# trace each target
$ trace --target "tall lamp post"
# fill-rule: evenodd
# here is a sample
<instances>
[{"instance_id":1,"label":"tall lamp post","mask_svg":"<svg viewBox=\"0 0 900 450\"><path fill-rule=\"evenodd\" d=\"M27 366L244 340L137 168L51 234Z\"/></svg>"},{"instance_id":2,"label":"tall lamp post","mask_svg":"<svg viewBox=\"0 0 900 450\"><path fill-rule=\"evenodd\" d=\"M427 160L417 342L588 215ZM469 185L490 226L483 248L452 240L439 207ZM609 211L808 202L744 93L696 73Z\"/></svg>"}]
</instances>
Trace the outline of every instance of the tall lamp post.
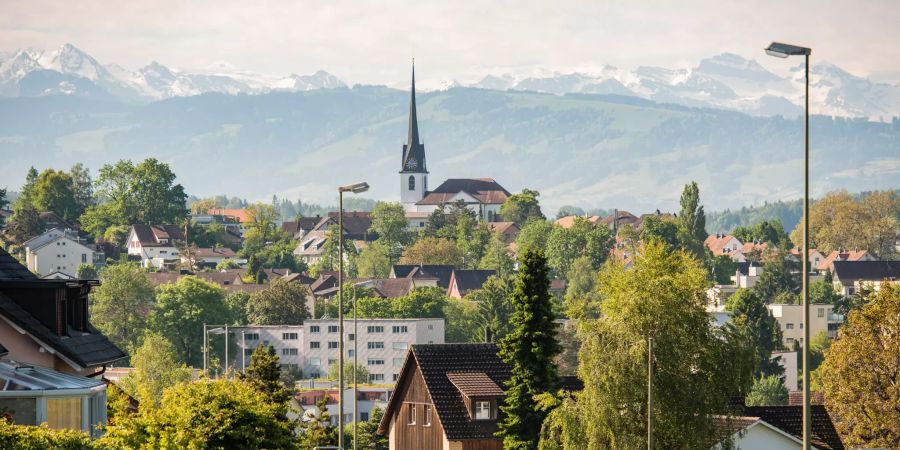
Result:
<instances>
[{"instance_id":1,"label":"tall lamp post","mask_svg":"<svg viewBox=\"0 0 900 450\"><path fill-rule=\"evenodd\" d=\"M803 413L803 450L810 450L811 425L809 379L809 363L810 321L810 312L808 286L809 282L809 145L809 60L811 52L810 48L774 42L765 51L769 55L785 59L789 56L805 56L805 99L804 122L804 182L802 250L801 265L802 273L803 331L802 362L803 370L802 381Z\"/></svg>"},{"instance_id":2,"label":"tall lamp post","mask_svg":"<svg viewBox=\"0 0 900 450\"><path fill-rule=\"evenodd\" d=\"M359 364L358 359L358 327L357 304L357 295L356 288L365 286L367 287L375 285L371 279L353 284L353 338L353 363L354 367L352 379L353 386L353 450L357 450L358 434L358 383L357 376Z\"/></svg>"},{"instance_id":3,"label":"tall lamp post","mask_svg":"<svg viewBox=\"0 0 900 450\"><path fill-rule=\"evenodd\" d=\"M365 192L369 189L369 185L365 182L348 185L338 187L339 199L338 241L339 245L339 289L338 293L339 301L339 332L340 336L339 341L339 409L338 432L338 445L341 450L345 450L343 430L344 426L344 348L344 327L343 318L344 314L343 299L343 230L343 193L348 192L356 194Z\"/></svg>"}]
</instances>

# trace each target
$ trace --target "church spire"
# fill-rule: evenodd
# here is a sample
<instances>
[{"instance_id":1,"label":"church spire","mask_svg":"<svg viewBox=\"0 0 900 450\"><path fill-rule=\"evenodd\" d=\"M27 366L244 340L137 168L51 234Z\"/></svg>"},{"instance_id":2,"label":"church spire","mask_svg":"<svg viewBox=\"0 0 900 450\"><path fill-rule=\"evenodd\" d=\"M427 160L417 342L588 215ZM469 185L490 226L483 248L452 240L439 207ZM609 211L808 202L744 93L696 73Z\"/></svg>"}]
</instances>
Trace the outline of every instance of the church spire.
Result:
<instances>
[{"instance_id":1,"label":"church spire","mask_svg":"<svg viewBox=\"0 0 900 450\"><path fill-rule=\"evenodd\" d=\"M416 100L415 93L415 75L414 60L413 60L411 89L410 96L409 119L407 141L403 148L403 155L401 163L401 172L405 173L409 172L414 173L427 173L425 157L424 146L420 140L417 118Z\"/></svg>"}]
</instances>

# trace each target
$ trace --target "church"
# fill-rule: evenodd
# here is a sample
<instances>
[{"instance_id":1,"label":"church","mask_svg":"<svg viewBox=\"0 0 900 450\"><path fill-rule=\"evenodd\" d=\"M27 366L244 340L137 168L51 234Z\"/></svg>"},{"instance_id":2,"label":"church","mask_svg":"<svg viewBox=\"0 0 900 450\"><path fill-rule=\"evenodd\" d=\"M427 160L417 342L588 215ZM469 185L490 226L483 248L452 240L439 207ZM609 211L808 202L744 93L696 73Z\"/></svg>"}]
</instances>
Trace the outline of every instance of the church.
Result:
<instances>
[{"instance_id":1,"label":"church","mask_svg":"<svg viewBox=\"0 0 900 450\"><path fill-rule=\"evenodd\" d=\"M424 144L420 142L417 118L415 90L415 72L413 66L407 142L403 146L400 175L400 198L411 228L423 228L429 215L441 206L463 200L469 208L473 210L482 221L493 222L500 221L499 209L511 194L492 178L458 179L448 179L433 190L428 190L428 174Z\"/></svg>"}]
</instances>

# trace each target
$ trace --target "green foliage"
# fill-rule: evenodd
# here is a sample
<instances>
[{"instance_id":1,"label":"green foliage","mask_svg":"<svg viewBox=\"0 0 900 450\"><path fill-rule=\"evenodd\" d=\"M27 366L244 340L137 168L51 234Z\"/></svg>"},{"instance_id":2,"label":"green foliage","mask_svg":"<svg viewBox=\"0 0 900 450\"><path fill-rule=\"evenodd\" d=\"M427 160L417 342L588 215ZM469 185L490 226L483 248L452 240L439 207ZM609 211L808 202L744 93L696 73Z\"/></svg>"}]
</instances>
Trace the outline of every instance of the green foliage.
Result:
<instances>
[{"instance_id":1,"label":"green foliage","mask_svg":"<svg viewBox=\"0 0 900 450\"><path fill-rule=\"evenodd\" d=\"M788 404L788 391L780 377L776 375L772 375L766 376L764 375L754 380L753 386L745 399L745 403L749 406L763 406L784 405Z\"/></svg>"},{"instance_id":2,"label":"green foliage","mask_svg":"<svg viewBox=\"0 0 900 450\"><path fill-rule=\"evenodd\" d=\"M699 188L696 182L692 182L684 186L680 202L681 210L677 217L678 233L679 238L682 248L689 251L694 254L697 258L702 260L705 248L704 241L708 235L705 229L706 225L706 219L704 209L700 202Z\"/></svg>"},{"instance_id":3,"label":"green foliage","mask_svg":"<svg viewBox=\"0 0 900 450\"><path fill-rule=\"evenodd\" d=\"M7 196L7 188L0 188L0 210L6 210L9 204ZM0 215L0 227L4 226L5 217L6 216Z\"/></svg>"},{"instance_id":4,"label":"green foliage","mask_svg":"<svg viewBox=\"0 0 900 450\"><path fill-rule=\"evenodd\" d=\"M890 448L900 441L900 391L897 387L897 375L900 371L900 308L900 287L895 283L883 283L879 292L869 303L849 313L847 320L840 330L840 336L825 353L825 360L819 370L826 405L847 448L861 447L874 448L881 447Z\"/></svg>"},{"instance_id":5,"label":"green foliage","mask_svg":"<svg viewBox=\"0 0 900 450\"><path fill-rule=\"evenodd\" d=\"M897 259L900 237L896 231L900 226L900 192L893 190L872 192L854 196L844 191L831 192L811 205L809 227L811 248L816 248L825 254L838 249L854 249L865 250L884 260ZM802 222L793 231L790 237L795 245L800 246L802 241Z\"/></svg>"},{"instance_id":6,"label":"green foliage","mask_svg":"<svg viewBox=\"0 0 900 450\"><path fill-rule=\"evenodd\" d=\"M732 312L731 324L751 340L755 353L755 363L754 376L771 375L781 376L785 373L783 367L771 358L772 352L782 347L782 334L780 326L758 294L753 289L740 289L728 299L725 306L726 310Z\"/></svg>"},{"instance_id":7,"label":"green foliage","mask_svg":"<svg viewBox=\"0 0 900 450\"><path fill-rule=\"evenodd\" d=\"M203 337L203 324L221 324L227 322L229 313L224 303L224 293L221 287L193 276L186 276L178 279L176 283L165 284L158 287L156 297L157 303L149 318L150 330L168 337L174 346L178 358L195 367L201 364Z\"/></svg>"},{"instance_id":8,"label":"green foliage","mask_svg":"<svg viewBox=\"0 0 900 450\"><path fill-rule=\"evenodd\" d=\"M782 225L780 220L776 219L759 221L752 225L736 227L731 233L735 238L744 243L758 241L779 247L786 246L790 244L789 238Z\"/></svg>"},{"instance_id":9,"label":"green foliage","mask_svg":"<svg viewBox=\"0 0 900 450\"><path fill-rule=\"evenodd\" d=\"M445 342L450 343L483 342L483 336L478 336L481 331L478 322L478 305L468 300L464 299L449 298L444 310L445 320Z\"/></svg>"},{"instance_id":10,"label":"green foliage","mask_svg":"<svg viewBox=\"0 0 900 450\"><path fill-rule=\"evenodd\" d=\"M737 264L733 261L729 255L717 255L707 259L709 262L711 275L715 284L732 284L731 277L733 277L737 270Z\"/></svg>"},{"instance_id":11,"label":"green foliage","mask_svg":"<svg viewBox=\"0 0 900 450\"><path fill-rule=\"evenodd\" d=\"M831 339L829 339L825 331L820 331L810 339L810 371L812 372L817 370L825 359L825 354L831 343ZM802 355L801 357L801 367L802 365Z\"/></svg>"},{"instance_id":12,"label":"green foliage","mask_svg":"<svg viewBox=\"0 0 900 450\"><path fill-rule=\"evenodd\" d=\"M394 261L398 260L402 252L402 248L410 242L411 238L410 234L407 230L408 223L405 216L405 211L400 203L377 202L372 213L372 223L371 230L378 234L378 242L387 250L389 266L393 264Z\"/></svg>"},{"instance_id":13,"label":"green foliage","mask_svg":"<svg viewBox=\"0 0 900 450\"><path fill-rule=\"evenodd\" d=\"M528 249L532 249L540 251L545 251L548 237L553 230L553 224L545 220L537 219L533 219L525 224L521 229L519 234L516 239L517 250L521 253Z\"/></svg>"},{"instance_id":14,"label":"green foliage","mask_svg":"<svg viewBox=\"0 0 900 450\"><path fill-rule=\"evenodd\" d=\"M327 271L335 271L339 270L338 262L340 257L338 225L332 224L326 229L326 240L323 247L323 252L320 261L314 265L314 272ZM355 260L357 255L355 246L352 241L345 238L343 242L344 264L345 273L351 277L356 276L356 271Z\"/></svg>"},{"instance_id":15,"label":"green foliage","mask_svg":"<svg viewBox=\"0 0 900 450\"><path fill-rule=\"evenodd\" d=\"M388 450L389 446L388 437L377 434L377 430L384 413L384 411L380 408L376 406L372 408L368 421L359 423L357 429L357 443L356 448L369 450Z\"/></svg>"},{"instance_id":16,"label":"green foliage","mask_svg":"<svg viewBox=\"0 0 900 450\"><path fill-rule=\"evenodd\" d=\"M155 224L169 224L181 222L187 216L186 195L182 186L175 183L175 175L167 165L153 158L149 158L136 165L127 160L121 160L114 164L107 164L100 169L95 185L96 189L95 193L100 203L87 209L81 219L82 227L97 238L104 236L107 228L118 225L129 226L136 223Z\"/></svg>"},{"instance_id":17,"label":"green foliage","mask_svg":"<svg viewBox=\"0 0 900 450\"><path fill-rule=\"evenodd\" d=\"M540 430L546 413L537 409L534 396L555 390L558 379L554 359L562 350L556 339L557 334L549 288L547 260L540 252L529 249L524 252L520 260L520 270L511 299L514 309L510 321L514 329L501 340L499 355L501 359L512 367L512 376L506 384L507 388L504 404L500 408L505 415L499 422L498 436L503 437L504 449L536 449Z\"/></svg>"},{"instance_id":18,"label":"green foliage","mask_svg":"<svg viewBox=\"0 0 900 450\"><path fill-rule=\"evenodd\" d=\"M120 381L120 387L129 395L136 399L144 406L151 407L158 405L162 397L164 390L179 383L191 381L192 375L191 369L179 362L172 344L164 337L158 334L150 333L144 336L142 344L131 353L131 365L135 369Z\"/></svg>"},{"instance_id":19,"label":"green foliage","mask_svg":"<svg viewBox=\"0 0 900 450\"><path fill-rule=\"evenodd\" d=\"M558 219L568 216L585 216L585 211L581 208L576 206L568 205L562 205L558 210L556 217Z\"/></svg>"},{"instance_id":20,"label":"green foliage","mask_svg":"<svg viewBox=\"0 0 900 450\"><path fill-rule=\"evenodd\" d=\"M464 263L464 256L454 242L448 239L433 237L425 237L404 249L400 264L449 264L458 267L462 267Z\"/></svg>"},{"instance_id":21,"label":"green foliage","mask_svg":"<svg viewBox=\"0 0 900 450\"><path fill-rule=\"evenodd\" d=\"M239 449L297 449L290 422L284 420L285 406L271 402L268 396L243 380L202 381L178 384L166 390L158 407L152 408L141 408L137 414L123 417L107 428L105 435L96 442L102 448L120 448L199 449L216 448Z\"/></svg>"},{"instance_id":22,"label":"green foliage","mask_svg":"<svg viewBox=\"0 0 900 450\"><path fill-rule=\"evenodd\" d=\"M244 234L244 250L245 254L253 254L257 252L269 242L274 242L283 236L278 226L279 215L273 206L260 203L250 205L246 208L249 218L249 223L246 224L247 230Z\"/></svg>"},{"instance_id":23,"label":"green foliage","mask_svg":"<svg viewBox=\"0 0 900 450\"><path fill-rule=\"evenodd\" d=\"M85 280L95 280L99 278L99 276L96 267L91 263L80 263L76 270L76 275L78 279Z\"/></svg>"},{"instance_id":24,"label":"green foliage","mask_svg":"<svg viewBox=\"0 0 900 450\"><path fill-rule=\"evenodd\" d=\"M241 267L234 260L230 258L224 259L216 265L215 270L219 272L232 269L238 269Z\"/></svg>"},{"instance_id":25,"label":"green foliage","mask_svg":"<svg viewBox=\"0 0 900 450\"><path fill-rule=\"evenodd\" d=\"M557 277L563 277L568 273L574 260L581 256L586 256L590 261L593 268L597 269L607 260L613 241L612 233L605 224L595 225L582 218L576 218L573 225L569 228L565 228L558 225L553 225L546 243L546 254L549 265Z\"/></svg>"},{"instance_id":26,"label":"green foliage","mask_svg":"<svg viewBox=\"0 0 900 450\"><path fill-rule=\"evenodd\" d=\"M649 216L643 219L643 228L641 234L641 240L645 242L657 241L665 243L672 249L678 248L682 245L679 236L678 224L676 222L659 217L653 216Z\"/></svg>"},{"instance_id":27,"label":"green foliage","mask_svg":"<svg viewBox=\"0 0 900 450\"><path fill-rule=\"evenodd\" d=\"M225 297L224 301L229 317L229 323L235 325L243 325L249 323L249 320L247 314L247 307L250 297L249 293L242 291L228 293Z\"/></svg>"},{"instance_id":28,"label":"green foliage","mask_svg":"<svg viewBox=\"0 0 900 450\"><path fill-rule=\"evenodd\" d=\"M540 195L538 191L525 188L519 193L511 195L500 208L500 213L505 221L511 221L521 226L532 219L544 220L545 218L542 212L537 198Z\"/></svg>"},{"instance_id":29,"label":"green foliage","mask_svg":"<svg viewBox=\"0 0 900 450\"><path fill-rule=\"evenodd\" d=\"M39 211L30 203L25 203L16 208L10 222L4 231L7 242L18 245L43 232L44 224L39 215Z\"/></svg>"},{"instance_id":30,"label":"green foliage","mask_svg":"<svg viewBox=\"0 0 900 450\"><path fill-rule=\"evenodd\" d=\"M104 267L99 274L102 284L94 289L90 296L91 318L92 323L117 346L127 350L135 349L147 325L155 300L153 288L143 269L135 263L120 263Z\"/></svg>"},{"instance_id":31,"label":"green foliage","mask_svg":"<svg viewBox=\"0 0 900 450\"><path fill-rule=\"evenodd\" d=\"M485 223L468 222L461 215L457 227L456 243L463 257L463 267L468 268L476 268L485 255L489 243L491 239L491 234L490 227Z\"/></svg>"},{"instance_id":32,"label":"green foliage","mask_svg":"<svg viewBox=\"0 0 900 450\"><path fill-rule=\"evenodd\" d=\"M714 415L728 415L729 397L746 392L751 382L752 356L746 348L743 337L728 330L712 327L705 309L706 272L696 259L682 251L672 251L658 241L646 245L642 255L635 257L633 267L625 272L619 263L612 262L604 265L599 278L599 292L603 299L601 318L581 321L577 332L582 344L577 372L586 385L582 392L574 394L575 401L565 402L551 414L541 446L545 448L559 448L547 439L563 443L561 448L646 448L646 406L648 346L646 338L653 337L653 356L654 434L658 448L707 449L718 436L713 420Z\"/></svg>"},{"instance_id":33,"label":"green foliage","mask_svg":"<svg viewBox=\"0 0 900 450\"><path fill-rule=\"evenodd\" d=\"M784 225L783 230L793 229L800 220L802 213L802 199L787 201L766 202L761 206L743 207L739 210L732 211L728 209L722 211L712 212L707 215L707 232L712 233L732 231L732 236L736 227L751 227L764 221L777 221Z\"/></svg>"},{"instance_id":34,"label":"green foliage","mask_svg":"<svg viewBox=\"0 0 900 450\"><path fill-rule=\"evenodd\" d=\"M752 289L765 303L776 303L785 302L785 294L792 296L800 292L800 283L799 264L787 259L784 251L780 249L775 249L766 253L763 258L762 274Z\"/></svg>"},{"instance_id":35,"label":"green foliage","mask_svg":"<svg viewBox=\"0 0 900 450\"><path fill-rule=\"evenodd\" d=\"M383 243L376 241L369 244L361 250L357 259L357 270L359 275L363 277L382 278L387 278L391 269L391 253L388 247Z\"/></svg>"},{"instance_id":36,"label":"green foliage","mask_svg":"<svg viewBox=\"0 0 900 450\"><path fill-rule=\"evenodd\" d=\"M369 378L369 372L365 365L352 363L352 359L348 361L345 359L344 370L344 380L345 386L351 386L355 375L358 383L367 383ZM339 378L339 364L330 364L327 376L328 380L337 381Z\"/></svg>"},{"instance_id":37,"label":"green foliage","mask_svg":"<svg viewBox=\"0 0 900 450\"><path fill-rule=\"evenodd\" d=\"M336 427L330 425L330 416L327 410L327 404L329 397L325 394L316 404L315 415L308 415L304 420L300 422L300 429L298 447L302 449L310 449L320 446L337 446L338 440Z\"/></svg>"},{"instance_id":38,"label":"green foliage","mask_svg":"<svg viewBox=\"0 0 900 450\"><path fill-rule=\"evenodd\" d=\"M467 295L466 299L472 301L476 306L475 322L477 326L477 334L470 339L475 342L498 342L509 333L511 327L510 318L512 314L512 305L509 298L513 291L513 283L511 278L503 278L491 275L485 282L483 286Z\"/></svg>"},{"instance_id":39,"label":"green foliage","mask_svg":"<svg viewBox=\"0 0 900 450\"><path fill-rule=\"evenodd\" d=\"M276 354L274 347L267 345L260 345L253 350L250 363L241 378L245 379L248 383L268 397L270 402L279 405L285 405L291 396L291 392L286 388L281 379L282 376L279 357Z\"/></svg>"},{"instance_id":40,"label":"green foliage","mask_svg":"<svg viewBox=\"0 0 900 450\"><path fill-rule=\"evenodd\" d=\"M565 312L568 318L575 319L595 318L599 316L600 298L596 290L598 274L589 257L582 256L574 260L567 275L568 282L564 299Z\"/></svg>"},{"instance_id":41,"label":"green foliage","mask_svg":"<svg viewBox=\"0 0 900 450\"><path fill-rule=\"evenodd\" d=\"M843 297L835 289L830 272L821 280L809 284L809 298L811 303L819 303L835 305L839 303Z\"/></svg>"},{"instance_id":42,"label":"green foliage","mask_svg":"<svg viewBox=\"0 0 900 450\"><path fill-rule=\"evenodd\" d=\"M485 249L484 254L478 265L478 269L495 269L500 276L507 276L513 273L515 265L514 257L507 244L505 236L498 232L492 235Z\"/></svg>"},{"instance_id":43,"label":"green foliage","mask_svg":"<svg viewBox=\"0 0 900 450\"><path fill-rule=\"evenodd\" d=\"M0 448L6 449L29 450L44 450L48 449L61 450L89 450L95 448L89 436L85 433L79 431L50 429L45 423L40 426L15 425L5 420L0 420Z\"/></svg>"},{"instance_id":44,"label":"green foliage","mask_svg":"<svg viewBox=\"0 0 900 450\"><path fill-rule=\"evenodd\" d=\"M40 211L50 211L67 220L72 221L78 219L79 207L76 200L72 177L68 173L51 169L46 169L38 176L33 189L33 196L32 200L34 207Z\"/></svg>"},{"instance_id":45,"label":"green foliage","mask_svg":"<svg viewBox=\"0 0 900 450\"><path fill-rule=\"evenodd\" d=\"M287 282L280 279L275 279L265 288L252 293L247 304L247 318L250 323L257 325L295 325L302 324L303 320L310 316L306 303L306 298L309 293L307 287L298 283Z\"/></svg>"}]
</instances>

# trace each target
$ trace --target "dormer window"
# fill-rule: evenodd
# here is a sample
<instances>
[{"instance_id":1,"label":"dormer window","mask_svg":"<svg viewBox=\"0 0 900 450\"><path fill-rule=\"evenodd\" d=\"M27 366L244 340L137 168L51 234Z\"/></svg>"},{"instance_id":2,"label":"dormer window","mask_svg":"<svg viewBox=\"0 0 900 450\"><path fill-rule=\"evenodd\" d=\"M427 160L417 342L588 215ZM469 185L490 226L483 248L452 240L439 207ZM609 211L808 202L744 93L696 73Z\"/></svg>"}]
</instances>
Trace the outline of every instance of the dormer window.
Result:
<instances>
[{"instance_id":1,"label":"dormer window","mask_svg":"<svg viewBox=\"0 0 900 450\"><path fill-rule=\"evenodd\" d=\"M455 372L447 374L448 379L459 391L462 395L470 420L496 420L497 416L496 410L498 402L503 396L504 392L495 381L483 372Z\"/></svg>"},{"instance_id":2,"label":"dormer window","mask_svg":"<svg viewBox=\"0 0 900 450\"><path fill-rule=\"evenodd\" d=\"M474 416L475 420L489 420L492 418L491 403L490 401L476 401L474 408Z\"/></svg>"}]
</instances>

